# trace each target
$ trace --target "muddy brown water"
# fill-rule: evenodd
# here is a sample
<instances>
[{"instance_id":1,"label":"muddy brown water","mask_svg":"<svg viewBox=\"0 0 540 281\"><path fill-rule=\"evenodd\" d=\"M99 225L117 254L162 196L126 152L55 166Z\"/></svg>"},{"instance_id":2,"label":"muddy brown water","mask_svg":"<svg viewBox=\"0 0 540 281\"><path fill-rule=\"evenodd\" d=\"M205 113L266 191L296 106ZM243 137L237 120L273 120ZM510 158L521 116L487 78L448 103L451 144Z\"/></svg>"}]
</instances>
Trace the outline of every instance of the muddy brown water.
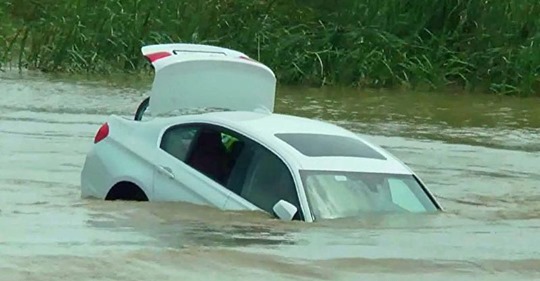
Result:
<instances>
[{"instance_id":1,"label":"muddy brown water","mask_svg":"<svg viewBox=\"0 0 540 281\"><path fill-rule=\"evenodd\" d=\"M181 203L152 203L110 202L80 199L79 184L81 167L96 130L110 113L130 117L149 88L144 81L131 87L112 86L104 81L75 78L54 78L36 74L0 73L0 280L263 280L385 280L540 280L540 100L486 96L409 93L364 92L340 90L279 89L277 111L326 120L349 128L391 151L418 172L446 208L446 212L434 215L383 215L313 223L284 223L258 212L228 212Z\"/></svg>"}]
</instances>

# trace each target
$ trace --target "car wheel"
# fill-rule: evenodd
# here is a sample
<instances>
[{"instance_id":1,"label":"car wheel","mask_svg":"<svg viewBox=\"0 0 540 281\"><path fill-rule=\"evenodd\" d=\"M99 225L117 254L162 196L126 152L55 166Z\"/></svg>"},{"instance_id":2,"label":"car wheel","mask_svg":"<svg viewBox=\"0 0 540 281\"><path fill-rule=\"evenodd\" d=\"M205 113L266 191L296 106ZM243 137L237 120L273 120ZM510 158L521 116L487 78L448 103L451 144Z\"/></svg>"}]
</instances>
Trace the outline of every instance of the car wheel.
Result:
<instances>
[{"instance_id":1,"label":"car wheel","mask_svg":"<svg viewBox=\"0 0 540 281\"><path fill-rule=\"evenodd\" d=\"M149 101L150 97L147 97L140 103L136 111L134 118L135 121L141 121L143 116L149 105Z\"/></svg>"}]
</instances>

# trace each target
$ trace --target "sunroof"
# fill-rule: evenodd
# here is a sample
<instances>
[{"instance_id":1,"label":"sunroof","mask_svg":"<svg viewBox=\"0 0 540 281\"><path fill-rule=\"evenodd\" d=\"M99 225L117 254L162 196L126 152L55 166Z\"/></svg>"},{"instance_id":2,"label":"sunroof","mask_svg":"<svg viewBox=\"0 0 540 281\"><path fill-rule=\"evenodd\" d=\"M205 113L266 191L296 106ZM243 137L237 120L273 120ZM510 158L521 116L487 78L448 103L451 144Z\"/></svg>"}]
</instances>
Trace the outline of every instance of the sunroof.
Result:
<instances>
[{"instance_id":1,"label":"sunroof","mask_svg":"<svg viewBox=\"0 0 540 281\"><path fill-rule=\"evenodd\" d=\"M361 141L350 137L319 134L299 133L283 133L279 134L275 134L275 136L282 140L303 154L310 157L356 157L377 159L386 160L384 156Z\"/></svg>"}]
</instances>

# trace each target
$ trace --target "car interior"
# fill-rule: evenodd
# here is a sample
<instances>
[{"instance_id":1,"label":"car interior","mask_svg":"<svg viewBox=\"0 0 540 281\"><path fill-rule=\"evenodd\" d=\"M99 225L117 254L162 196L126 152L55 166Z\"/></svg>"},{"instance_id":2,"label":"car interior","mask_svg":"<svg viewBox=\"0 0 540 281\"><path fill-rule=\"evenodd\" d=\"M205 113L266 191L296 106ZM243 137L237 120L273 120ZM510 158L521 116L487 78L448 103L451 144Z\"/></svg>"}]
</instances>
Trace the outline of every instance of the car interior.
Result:
<instances>
[{"instance_id":1,"label":"car interior","mask_svg":"<svg viewBox=\"0 0 540 281\"><path fill-rule=\"evenodd\" d=\"M169 134L171 136L163 139L166 149L169 153L178 155L187 164L230 190L246 199L265 211L272 212L272 208L280 199L284 199L298 207L299 205L294 182L287 168L278 157L263 149L257 149L258 146L246 145L245 140L233 138L232 143L227 143L223 133L219 130L205 127L198 129L196 135L188 138L192 140L187 148L178 140L187 138L186 131ZM177 152L179 144L184 147ZM297 214L295 219L299 219L301 215ZM173 142L168 138L177 138Z\"/></svg>"},{"instance_id":2,"label":"car interior","mask_svg":"<svg viewBox=\"0 0 540 281\"><path fill-rule=\"evenodd\" d=\"M194 143L190 154L186 160L186 163L212 179L224 185L226 179L229 162L229 154L225 146L222 141L221 133L213 130L206 129L202 129Z\"/></svg>"}]
</instances>

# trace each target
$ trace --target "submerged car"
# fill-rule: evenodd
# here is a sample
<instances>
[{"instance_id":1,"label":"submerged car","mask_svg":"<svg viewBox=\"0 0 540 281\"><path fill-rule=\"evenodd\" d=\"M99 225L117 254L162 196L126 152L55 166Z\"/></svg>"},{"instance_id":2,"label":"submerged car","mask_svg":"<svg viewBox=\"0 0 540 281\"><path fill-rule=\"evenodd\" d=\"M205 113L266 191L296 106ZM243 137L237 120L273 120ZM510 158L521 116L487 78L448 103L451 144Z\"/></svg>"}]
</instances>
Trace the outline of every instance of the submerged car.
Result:
<instances>
[{"instance_id":1,"label":"submerged car","mask_svg":"<svg viewBox=\"0 0 540 281\"><path fill-rule=\"evenodd\" d=\"M165 44L142 47L142 53L154 67L155 75L150 95L140 106L133 120L111 114L96 133L93 146L86 157L81 176L81 196L112 200L165 201L181 201L212 206L226 210L262 210L284 220L299 220L310 222L318 220L360 216L367 213L380 212L431 212L441 210L441 206L419 177L405 164L382 148L369 142L347 129L325 122L294 116L274 113L276 77L270 68L240 52L215 46L188 44ZM191 110L211 107L212 111L170 115L176 110ZM143 119L147 107L152 117Z\"/></svg>"}]
</instances>

